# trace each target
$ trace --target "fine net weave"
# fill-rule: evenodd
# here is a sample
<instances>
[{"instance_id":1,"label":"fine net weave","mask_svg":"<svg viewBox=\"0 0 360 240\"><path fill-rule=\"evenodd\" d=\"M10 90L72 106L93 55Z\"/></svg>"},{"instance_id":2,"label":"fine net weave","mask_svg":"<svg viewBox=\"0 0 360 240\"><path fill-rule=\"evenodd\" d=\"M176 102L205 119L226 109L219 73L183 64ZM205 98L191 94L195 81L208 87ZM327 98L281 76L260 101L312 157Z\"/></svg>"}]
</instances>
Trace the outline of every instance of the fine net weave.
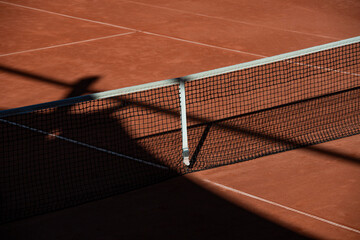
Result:
<instances>
[{"instance_id":1,"label":"fine net weave","mask_svg":"<svg viewBox=\"0 0 360 240\"><path fill-rule=\"evenodd\" d=\"M0 223L72 206L128 191L164 180L177 175L252 159L270 154L360 133L360 43L356 42L334 48L209 76L196 79L178 79L185 80L189 144L191 165L187 167L182 164L182 148L179 95L179 86L174 84L97 99L80 100L71 104L56 105L14 114L0 114Z\"/></svg>"}]
</instances>

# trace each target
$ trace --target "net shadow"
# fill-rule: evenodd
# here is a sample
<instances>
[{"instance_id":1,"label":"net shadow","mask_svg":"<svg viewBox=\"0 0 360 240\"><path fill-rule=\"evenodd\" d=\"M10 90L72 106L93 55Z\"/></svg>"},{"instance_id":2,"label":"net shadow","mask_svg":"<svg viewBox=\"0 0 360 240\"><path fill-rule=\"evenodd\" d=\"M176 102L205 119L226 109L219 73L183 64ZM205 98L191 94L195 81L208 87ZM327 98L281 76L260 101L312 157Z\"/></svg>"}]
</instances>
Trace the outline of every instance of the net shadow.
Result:
<instances>
[{"instance_id":1,"label":"net shadow","mask_svg":"<svg viewBox=\"0 0 360 240\"><path fill-rule=\"evenodd\" d=\"M210 192L198 185L183 177L178 177L171 180L132 192L107 199L37 217L7 224L0 226L0 232L10 239L34 239L38 240L47 239L69 239L73 238L86 239L155 239L281 239L316 239L309 234L300 233L290 229L286 226L277 223L272 219L267 219L232 203Z\"/></svg>"},{"instance_id":2,"label":"net shadow","mask_svg":"<svg viewBox=\"0 0 360 240\"><path fill-rule=\"evenodd\" d=\"M90 87L97 82L100 78L100 76L90 76L78 79L74 84L67 83L61 79L57 79L43 76L35 73L27 72L23 70L3 65L0 65L0 71L20 76L35 81L51 84L57 86L69 88L70 92L64 98L69 98L91 93L101 92L101 90L97 90Z\"/></svg>"}]
</instances>

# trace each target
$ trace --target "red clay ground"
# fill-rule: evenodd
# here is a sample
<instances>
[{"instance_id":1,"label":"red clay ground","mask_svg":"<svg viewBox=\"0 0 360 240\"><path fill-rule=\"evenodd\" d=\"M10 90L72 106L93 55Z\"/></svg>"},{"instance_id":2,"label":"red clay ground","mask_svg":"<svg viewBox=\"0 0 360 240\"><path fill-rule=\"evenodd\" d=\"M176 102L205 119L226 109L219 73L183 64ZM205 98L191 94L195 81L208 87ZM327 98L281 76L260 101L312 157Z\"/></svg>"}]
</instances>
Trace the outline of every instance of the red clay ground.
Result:
<instances>
[{"instance_id":1,"label":"red clay ground","mask_svg":"<svg viewBox=\"0 0 360 240\"><path fill-rule=\"evenodd\" d=\"M351 1L245 1L237 0L215 1L116 0L108 1L77 1L10 0L0 2L0 30L3 36L0 45L0 110L66 98L76 90L80 94L113 89L166 79L230 65L357 36L360 31L360 1ZM316 146L327 149L322 151L295 150L243 163L196 173L123 195L73 208L4 225L0 228L9 239L31 238L36 239L69 239L73 238L104 239L135 238L143 236L166 238L233 238L237 237L291 239L307 237L333 239L360 239L359 226L360 219L359 170L359 135ZM327 222L245 196L213 183L230 187L337 224ZM97 77L97 81L89 86L79 86L80 79Z\"/></svg>"}]
</instances>

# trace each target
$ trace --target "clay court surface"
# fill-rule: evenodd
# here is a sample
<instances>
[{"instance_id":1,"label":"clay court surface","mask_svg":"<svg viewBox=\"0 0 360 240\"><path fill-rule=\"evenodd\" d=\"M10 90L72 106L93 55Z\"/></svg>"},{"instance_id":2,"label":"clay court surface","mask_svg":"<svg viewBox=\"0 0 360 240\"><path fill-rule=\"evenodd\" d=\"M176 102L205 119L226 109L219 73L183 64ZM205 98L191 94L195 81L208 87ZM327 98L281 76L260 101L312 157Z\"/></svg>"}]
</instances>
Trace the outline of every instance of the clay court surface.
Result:
<instances>
[{"instance_id":1,"label":"clay court surface","mask_svg":"<svg viewBox=\"0 0 360 240\"><path fill-rule=\"evenodd\" d=\"M69 0L55 1L33 0L9 0L0 2L0 31L2 36L0 44L0 110L24 106L178 77L302 49L349 38L360 35L360 2L355 0L331 1L289 1L197 0L191 1L139 0L129 1L117 0L101 1ZM6 239L224 239L360 239L360 135L349 137L313 146L272 155L245 162L192 173L124 194L67 209L0 225L0 231Z\"/></svg>"}]
</instances>

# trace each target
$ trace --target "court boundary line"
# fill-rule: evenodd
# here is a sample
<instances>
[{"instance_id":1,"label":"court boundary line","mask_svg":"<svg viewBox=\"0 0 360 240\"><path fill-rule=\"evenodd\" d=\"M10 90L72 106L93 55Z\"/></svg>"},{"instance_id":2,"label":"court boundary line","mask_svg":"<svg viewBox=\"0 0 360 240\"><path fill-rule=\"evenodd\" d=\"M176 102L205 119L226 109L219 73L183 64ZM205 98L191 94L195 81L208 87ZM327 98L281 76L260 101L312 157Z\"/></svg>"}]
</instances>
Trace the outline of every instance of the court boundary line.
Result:
<instances>
[{"instance_id":1,"label":"court boundary line","mask_svg":"<svg viewBox=\"0 0 360 240\"><path fill-rule=\"evenodd\" d=\"M110 154L115 156L124 158L144 164L163 169L167 169L168 170L169 168L165 166L159 164L153 163L139 159L132 157L119 153L92 145L85 143L72 139L65 137L57 135L38 129L34 128L21 124L3 119L0 119L0 123L1 122L15 126L22 128L45 135L57 138L61 140L65 141L85 147L102 152Z\"/></svg>"},{"instance_id":2,"label":"court boundary line","mask_svg":"<svg viewBox=\"0 0 360 240\"><path fill-rule=\"evenodd\" d=\"M32 10L60 16L88 22L114 27L122 29L125 29L146 34L165 38L173 40L185 42L197 45L218 49L244 54L260 57L267 57L267 56L259 54L247 52L229 48L208 44L190 40L170 36L162 34L155 33L138 29L126 27L118 25L108 23L79 17L71 16L72 15L63 14L51 11L30 7L23 5L0 1L0 3L28 9Z\"/></svg>"},{"instance_id":3,"label":"court boundary line","mask_svg":"<svg viewBox=\"0 0 360 240\"><path fill-rule=\"evenodd\" d=\"M197 16L215 19L231 22L238 23L246 25L259 27L266 28L274 30L284 31L293 33L319 37L324 38L335 40L340 40L339 38L318 34L303 32L292 30L273 27L264 25L251 23L242 21L234 20L226 18L199 13L189 11L166 7L149 4L145 3L126 0L122 0L120 1L124 2L141 5L146 6L173 11L181 13L191 14Z\"/></svg>"},{"instance_id":4,"label":"court boundary line","mask_svg":"<svg viewBox=\"0 0 360 240\"><path fill-rule=\"evenodd\" d=\"M32 10L46 13L60 16L74 19L88 22L95 23L112 27L136 31L136 29L134 29L118 25L102 22L79 17L71 16L72 15L63 14L55 12L42 9L38 8L31 7L19 4L12 3L3 1L0 1L0 3L14 6L28 9Z\"/></svg>"},{"instance_id":5,"label":"court boundary line","mask_svg":"<svg viewBox=\"0 0 360 240\"><path fill-rule=\"evenodd\" d=\"M209 44L195 41L185 39L177 37L170 36L156 33L146 31L142 31L140 30L139 32L150 35L155 36L161 37L178 41L185 42L197 45L213 48L227 51L234 52L242 54L250 55L262 58L265 58L269 56L253 53L247 52L239 50L223 47Z\"/></svg>"},{"instance_id":6,"label":"court boundary line","mask_svg":"<svg viewBox=\"0 0 360 240\"><path fill-rule=\"evenodd\" d=\"M130 32L112 35L101 37L83 40L77 41L61 44L44 47L26 50L15 52L4 54L0 54L0 57L4 57L14 55L25 53L33 52L38 51L50 49L67 46L84 43L96 41L106 39L118 37L136 33L135 30L134 32Z\"/></svg>"},{"instance_id":7,"label":"court boundary line","mask_svg":"<svg viewBox=\"0 0 360 240\"><path fill-rule=\"evenodd\" d=\"M242 191L216 182L212 181L208 179L201 179L201 181L211 184L223 189L245 196L249 198L255 199L262 202L285 209L289 211L297 213L314 219L334 226L340 228L360 234L360 230L353 228L322 218L315 215L304 212L284 205L277 203L273 201L262 198Z\"/></svg>"}]
</instances>

